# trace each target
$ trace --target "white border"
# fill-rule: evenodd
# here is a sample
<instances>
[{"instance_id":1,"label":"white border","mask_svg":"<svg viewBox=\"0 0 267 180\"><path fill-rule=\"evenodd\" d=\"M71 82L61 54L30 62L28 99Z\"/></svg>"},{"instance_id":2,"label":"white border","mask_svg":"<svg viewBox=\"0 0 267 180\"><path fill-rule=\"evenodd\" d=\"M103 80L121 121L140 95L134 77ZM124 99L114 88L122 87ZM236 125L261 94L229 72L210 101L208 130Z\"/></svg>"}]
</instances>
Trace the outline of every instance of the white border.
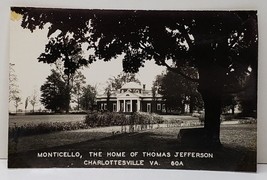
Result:
<instances>
[{"instance_id":1,"label":"white border","mask_svg":"<svg viewBox=\"0 0 267 180\"><path fill-rule=\"evenodd\" d=\"M267 9L266 11L267 4L267 0L200 0L155 0L74 0L30 0L1 0L0 11L0 20L1 24L0 33L0 143L0 158L7 158L7 139L8 121L7 111L8 103L8 76L9 26L9 10L10 6L24 6L47 7L70 8L101 9L132 9L177 10L251 10L249 9L258 10L259 20L259 70L258 83L259 81L258 90L258 163L267 163L267 142L266 138L267 126L267 120L265 120L266 113L264 112L267 105L267 97L265 92L267 92L267 80L266 82L267 72L265 69L267 68L267 50L267 34L266 36L267 28Z\"/></svg>"}]
</instances>

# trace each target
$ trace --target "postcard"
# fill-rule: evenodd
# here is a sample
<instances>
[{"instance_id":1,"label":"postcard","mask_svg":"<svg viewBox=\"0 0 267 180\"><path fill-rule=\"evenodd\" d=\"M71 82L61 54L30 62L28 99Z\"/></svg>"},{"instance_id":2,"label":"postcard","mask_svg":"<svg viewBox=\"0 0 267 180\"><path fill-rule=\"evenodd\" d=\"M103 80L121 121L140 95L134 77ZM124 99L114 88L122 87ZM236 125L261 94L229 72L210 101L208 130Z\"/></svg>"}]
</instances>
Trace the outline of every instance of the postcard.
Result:
<instances>
[{"instance_id":1,"label":"postcard","mask_svg":"<svg viewBox=\"0 0 267 180\"><path fill-rule=\"evenodd\" d=\"M256 172L257 132L257 80L258 58L258 33L257 10L207 11L125 10L38 8L32 7L11 7L10 14L9 134L8 168L146 168Z\"/></svg>"}]
</instances>

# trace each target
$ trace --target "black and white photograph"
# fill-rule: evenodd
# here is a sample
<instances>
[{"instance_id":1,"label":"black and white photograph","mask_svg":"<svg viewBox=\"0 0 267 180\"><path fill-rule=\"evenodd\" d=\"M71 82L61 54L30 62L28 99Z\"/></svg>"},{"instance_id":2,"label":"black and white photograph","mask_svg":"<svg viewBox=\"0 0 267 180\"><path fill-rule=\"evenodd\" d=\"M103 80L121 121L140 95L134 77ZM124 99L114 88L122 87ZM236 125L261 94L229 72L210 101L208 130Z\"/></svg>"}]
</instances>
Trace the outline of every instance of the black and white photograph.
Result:
<instances>
[{"instance_id":1,"label":"black and white photograph","mask_svg":"<svg viewBox=\"0 0 267 180\"><path fill-rule=\"evenodd\" d=\"M257 10L211 10L207 11L185 10L157 10L83 9L22 7L10 7L9 100L8 168L124 168L197 170L256 172L257 162L257 97L258 63L258 27Z\"/></svg>"}]
</instances>

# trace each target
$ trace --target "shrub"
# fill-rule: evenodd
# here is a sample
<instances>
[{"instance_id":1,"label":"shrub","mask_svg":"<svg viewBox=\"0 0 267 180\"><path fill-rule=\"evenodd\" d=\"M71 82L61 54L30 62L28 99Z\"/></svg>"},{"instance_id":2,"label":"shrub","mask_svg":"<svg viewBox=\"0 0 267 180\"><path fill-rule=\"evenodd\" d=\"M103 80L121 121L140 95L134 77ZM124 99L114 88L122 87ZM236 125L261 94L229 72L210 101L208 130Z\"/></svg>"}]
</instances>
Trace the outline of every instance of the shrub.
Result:
<instances>
[{"instance_id":1,"label":"shrub","mask_svg":"<svg viewBox=\"0 0 267 180\"><path fill-rule=\"evenodd\" d=\"M237 115L231 114L224 114L222 115L221 116L221 120L224 121L229 121L233 120L236 116Z\"/></svg>"},{"instance_id":2,"label":"shrub","mask_svg":"<svg viewBox=\"0 0 267 180\"><path fill-rule=\"evenodd\" d=\"M134 113L131 115L127 115L115 112L92 112L94 113L89 113L86 117L85 122L88 126L93 127L113 126L128 125L141 124L150 124L163 123L163 118L155 114L144 113L138 112Z\"/></svg>"},{"instance_id":3,"label":"shrub","mask_svg":"<svg viewBox=\"0 0 267 180\"><path fill-rule=\"evenodd\" d=\"M240 124L256 124L257 122L257 120L255 118L251 117L245 117L247 118L240 119L238 120Z\"/></svg>"},{"instance_id":4,"label":"shrub","mask_svg":"<svg viewBox=\"0 0 267 180\"><path fill-rule=\"evenodd\" d=\"M75 122L47 122L36 124L30 124L30 123L17 127L19 126L9 127L9 137L15 139L19 138L18 137L35 135L56 132L61 131L65 131L81 129L86 129L90 127L94 127L115 126L134 125L138 124L142 125L151 124L163 123L163 118L155 114L141 113L135 113L131 115L127 115L119 113L113 112L102 112L104 113L96 112L92 112L87 115L85 121Z\"/></svg>"},{"instance_id":5,"label":"shrub","mask_svg":"<svg viewBox=\"0 0 267 180\"><path fill-rule=\"evenodd\" d=\"M169 120L166 120L165 123L167 124L171 124L180 125L184 122L180 119L177 119L173 118Z\"/></svg>"},{"instance_id":6,"label":"shrub","mask_svg":"<svg viewBox=\"0 0 267 180\"><path fill-rule=\"evenodd\" d=\"M203 124L205 120L205 114L203 113L202 112L199 116L199 120L201 124Z\"/></svg>"},{"instance_id":7,"label":"shrub","mask_svg":"<svg viewBox=\"0 0 267 180\"><path fill-rule=\"evenodd\" d=\"M124 125L129 124L129 118L126 116L128 115L112 112L92 112L87 115L85 120L84 122L90 127L98 127L109 126Z\"/></svg>"},{"instance_id":8,"label":"shrub","mask_svg":"<svg viewBox=\"0 0 267 180\"><path fill-rule=\"evenodd\" d=\"M130 120L131 118L131 123L129 124L159 124L164 122L163 118L161 116L157 116L159 115L153 113L151 114L143 112L135 112L132 116L131 114Z\"/></svg>"}]
</instances>

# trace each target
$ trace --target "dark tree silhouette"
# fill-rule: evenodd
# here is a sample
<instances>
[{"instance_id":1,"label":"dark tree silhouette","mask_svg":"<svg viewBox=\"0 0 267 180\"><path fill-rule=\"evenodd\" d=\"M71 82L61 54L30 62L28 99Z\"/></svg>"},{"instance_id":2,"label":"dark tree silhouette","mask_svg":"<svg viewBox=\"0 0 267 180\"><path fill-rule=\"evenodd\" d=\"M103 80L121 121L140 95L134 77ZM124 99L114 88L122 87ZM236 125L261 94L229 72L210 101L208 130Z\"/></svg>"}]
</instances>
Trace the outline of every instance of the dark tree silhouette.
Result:
<instances>
[{"instance_id":1,"label":"dark tree silhouette","mask_svg":"<svg viewBox=\"0 0 267 180\"><path fill-rule=\"evenodd\" d=\"M123 66L125 72L137 72L144 63L144 61L154 59L157 65L166 66L169 71L175 72L188 80L199 83L198 88L204 102L205 114L205 121L206 143L216 146L220 144L220 117L222 105L222 97L224 93L233 93L247 89L245 83L243 85L243 80L251 77L255 81L257 70L257 19L256 12L252 11L210 12L170 12L162 11L158 12L144 11L132 11L128 12L108 12L98 15L96 19L92 21L94 27L93 36L99 40L96 53L99 57L107 61L119 54L124 53ZM198 75L197 79L187 74L183 69L189 67L197 68ZM254 83L252 94L256 94L256 83Z\"/></svg>"},{"instance_id":2,"label":"dark tree silhouette","mask_svg":"<svg viewBox=\"0 0 267 180\"><path fill-rule=\"evenodd\" d=\"M23 15L22 27L30 29L32 31L37 28L43 28L46 23L50 23L49 36L58 29L62 32L59 36L64 36L69 33L73 33L76 42L84 42L88 43L88 49L93 48L95 56L89 55L88 62L90 63L97 59L102 59L107 62L121 54L123 55L123 67L125 72L137 72L146 60L155 60L156 64L167 67L169 71L175 72L187 79L198 83L198 89L204 102L205 112L205 124L206 140L208 144L220 144L220 118L222 97L224 93L234 93L238 91L244 91L246 86L243 80L252 78L255 83L253 83L253 94L256 94L257 58L258 41L257 34L257 16L256 11L157 11L122 11L108 10L104 11L98 10L74 10L22 8L13 8L11 9ZM197 69L198 75L197 80L182 70L186 67L193 67Z\"/></svg>"},{"instance_id":3,"label":"dark tree silhouette","mask_svg":"<svg viewBox=\"0 0 267 180\"><path fill-rule=\"evenodd\" d=\"M86 85L88 86L82 88L82 93L80 101L81 107L82 109L87 110L93 110L93 108L96 98L96 88L93 87L89 85Z\"/></svg>"},{"instance_id":4,"label":"dark tree silhouette","mask_svg":"<svg viewBox=\"0 0 267 180\"><path fill-rule=\"evenodd\" d=\"M51 75L48 76L46 82L42 85L40 89L41 91L41 102L45 107L45 108L53 111L54 112L61 112L67 109L65 109L67 104L69 103L67 98L68 94L68 92L66 88L65 83L62 79L61 75L54 70L53 69Z\"/></svg>"},{"instance_id":5,"label":"dark tree silhouette","mask_svg":"<svg viewBox=\"0 0 267 180\"><path fill-rule=\"evenodd\" d=\"M49 63L47 64L55 63L58 61L63 61L64 73L66 76L65 80L68 94L68 96L66 96L67 100L66 108L66 113L70 112L69 111L70 102L71 98L71 81L77 70L78 69L82 66L87 66L88 62L88 61L83 58L81 44L77 43L75 39L71 38L67 35L63 36L58 36L55 38L50 39L48 43L45 48L45 52L41 54L39 58L39 62Z\"/></svg>"},{"instance_id":6,"label":"dark tree silhouette","mask_svg":"<svg viewBox=\"0 0 267 180\"><path fill-rule=\"evenodd\" d=\"M25 104L24 109L25 107L25 114L27 111L28 104L29 98L28 96L25 100Z\"/></svg>"},{"instance_id":7,"label":"dark tree silhouette","mask_svg":"<svg viewBox=\"0 0 267 180\"><path fill-rule=\"evenodd\" d=\"M230 112L233 116L235 113L235 107L238 103L238 99L236 95L232 94L228 95L230 94L225 94L227 95L224 95L222 99L223 99L222 101L223 113L229 113L227 112L232 111Z\"/></svg>"},{"instance_id":8,"label":"dark tree silhouette","mask_svg":"<svg viewBox=\"0 0 267 180\"><path fill-rule=\"evenodd\" d=\"M171 71L167 71L166 74L163 74L157 77L157 80L159 88L159 93L162 94L164 99L166 99L166 103L167 109L175 109L180 111L180 113L184 113L185 111L185 105L188 104L190 113L194 110L198 110L203 108L203 102L201 98L201 96L197 91L198 84L195 82L189 81L180 75ZM193 77L197 77L197 72L193 69L189 70L188 68L187 73L192 75L190 76Z\"/></svg>"}]
</instances>

